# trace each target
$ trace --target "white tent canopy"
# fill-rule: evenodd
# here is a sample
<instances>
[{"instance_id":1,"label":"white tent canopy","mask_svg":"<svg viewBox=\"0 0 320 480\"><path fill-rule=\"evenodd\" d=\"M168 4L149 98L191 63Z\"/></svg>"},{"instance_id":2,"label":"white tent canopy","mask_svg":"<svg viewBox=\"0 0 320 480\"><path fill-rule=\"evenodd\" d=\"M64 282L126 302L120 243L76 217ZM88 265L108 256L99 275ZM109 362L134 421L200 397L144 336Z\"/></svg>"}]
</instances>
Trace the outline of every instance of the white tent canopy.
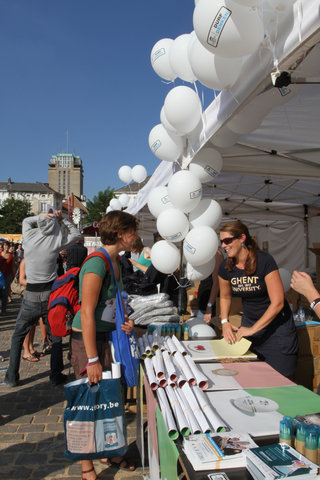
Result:
<instances>
[{"instance_id":1,"label":"white tent canopy","mask_svg":"<svg viewBox=\"0 0 320 480\"><path fill-rule=\"evenodd\" d=\"M181 164L185 169L200 149L209 144L220 151L224 161L222 171L211 184L205 184L204 196L214 197L221 204L224 214L224 220L238 218L247 223L251 231L257 235L260 246L263 241L269 241L269 250L281 266L288 269L314 267L314 254L307 255L307 248L315 241L320 241L320 189L320 84L291 84L281 90L274 87L271 80L271 73L277 65L280 71L290 71L293 77L320 77L320 9L318 0L296 0L294 7L294 15L281 16L275 46L263 45L246 60L236 84L228 91L222 91L205 111L202 132L198 135L187 138L187 146ZM155 186L167 184L177 165L163 161L126 211L135 214L139 212L146 232L156 231L155 220L148 216L146 205L149 193ZM251 132L238 133L246 124Z\"/></svg>"}]
</instances>

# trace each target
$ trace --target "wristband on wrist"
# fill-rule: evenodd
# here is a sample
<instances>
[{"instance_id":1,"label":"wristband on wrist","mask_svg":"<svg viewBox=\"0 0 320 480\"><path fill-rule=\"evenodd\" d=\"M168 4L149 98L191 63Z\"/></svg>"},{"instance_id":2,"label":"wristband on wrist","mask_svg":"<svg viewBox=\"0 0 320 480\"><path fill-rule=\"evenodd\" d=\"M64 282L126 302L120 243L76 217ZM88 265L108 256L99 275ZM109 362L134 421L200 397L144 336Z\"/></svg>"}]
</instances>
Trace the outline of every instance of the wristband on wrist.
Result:
<instances>
[{"instance_id":1,"label":"wristband on wrist","mask_svg":"<svg viewBox=\"0 0 320 480\"><path fill-rule=\"evenodd\" d=\"M310 307L313 311L315 309L316 305L318 305L320 302L320 298L317 298L310 303Z\"/></svg>"},{"instance_id":2,"label":"wristband on wrist","mask_svg":"<svg viewBox=\"0 0 320 480\"><path fill-rule=\"evenodd\" d=\"M97 362L95 361L99 360L99 357L98 356L94 356L96 357L88 358L88 363Z\"/></svg>"},{"instance_id":3,"label":"wristband on wrist","mask_svg":"<svg viewBox=\"0 0 320 480\"><path fill-rule=\"evenodd\" d=\"M212 303L208 302L207 305L207 307L211 307L214 305Z\"/></svg>"},{"instance_id":4,"label":"wristband on wrist","mask_svg":"<svg viewBox=\"0 0 320 480\"><path fill-rule=\"evenodd\" d=\"M224 323L228 323L228 318L225 318L221 320L221 325L226 324Z\"/></svg>"}]
</instances>

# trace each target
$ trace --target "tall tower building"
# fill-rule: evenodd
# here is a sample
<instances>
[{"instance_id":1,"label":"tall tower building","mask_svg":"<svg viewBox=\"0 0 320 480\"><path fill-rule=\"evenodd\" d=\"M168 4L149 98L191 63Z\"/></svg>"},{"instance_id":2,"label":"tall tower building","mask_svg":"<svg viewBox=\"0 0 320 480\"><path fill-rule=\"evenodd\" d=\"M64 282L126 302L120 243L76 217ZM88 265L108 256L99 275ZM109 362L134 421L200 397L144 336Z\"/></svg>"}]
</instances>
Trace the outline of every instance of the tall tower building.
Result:
<instances>
[{"instance_id":1,"label":"tall tower building","mask_svg":"<svg viewBox=\"0 0 320 480\"><path fill-rule=\"evenodd\" d=\"M60 153L62 154L53 155L50 160L48 174L49 186L54 190L64 195L65 199L69 198L72 193L78 197L82 198L83 194L83 172L82 161L80 157L69 153Z\"/></svg>"}]
</instances>

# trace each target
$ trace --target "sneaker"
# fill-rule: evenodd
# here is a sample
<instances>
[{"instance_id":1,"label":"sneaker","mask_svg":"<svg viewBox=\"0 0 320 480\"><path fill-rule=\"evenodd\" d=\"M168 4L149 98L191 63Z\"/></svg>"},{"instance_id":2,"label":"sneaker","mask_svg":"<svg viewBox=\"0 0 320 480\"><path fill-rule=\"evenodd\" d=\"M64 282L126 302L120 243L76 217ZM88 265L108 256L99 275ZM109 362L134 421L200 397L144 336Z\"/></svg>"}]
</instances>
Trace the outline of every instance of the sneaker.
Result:
<instances>
[{"instance_id":1,"label":"sneaker","mask_svg":"<svg viewBox=\"0 0 320 480\"><path fill-rule=\"evenodd\" d=\"M42 351L43 355L49 354L51 351L51 345L50 347L49 343L45 342L42 347Z\"/></svg>"},{"instance_id":2,"label":"sneaker","mask_svg":"<svg viewBox=\"0 0 320 480\"><path fill-rule=\"evenodd\" d=\"M18 386L18 381L15 382L11 381L5 377L4 380L4 384L10 387L14 387Z\"/></svg>"},{"instance_id":3,"label":"sneaker","mask_svg":"<svg viewBox=\"0 0 320 480\"><path fill-rule=\"evenodd\" d=\"M68 378L68 376L62 373L59 373L57 376L52 379L50 379L52 385L56 385L55 386L63 384L67 382Z\"/></svg>"}]
</instances>

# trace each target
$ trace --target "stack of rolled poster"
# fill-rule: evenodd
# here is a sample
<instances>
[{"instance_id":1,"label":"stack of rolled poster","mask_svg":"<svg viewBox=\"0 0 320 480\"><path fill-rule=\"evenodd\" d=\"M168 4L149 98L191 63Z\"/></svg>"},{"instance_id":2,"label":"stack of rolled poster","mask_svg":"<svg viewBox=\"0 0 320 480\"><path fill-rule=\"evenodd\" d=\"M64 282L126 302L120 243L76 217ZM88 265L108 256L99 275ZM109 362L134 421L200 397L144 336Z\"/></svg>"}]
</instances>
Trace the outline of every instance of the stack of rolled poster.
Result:
<instances>
[{"instance_id":1,"label":"stack of rolled poster","mask_svg":"<svg viewBox=\"0 0 320 480\"><path fill-rule=\"evenodd\" d=\"M170 384L173 388L180 387L186 382L191 386L197 385L203 390L208 389L208 379L201 371L192 359L190 355L185 351L176 337L161 337L157 329L150 335L145 334L138 339L138 343L140 358L145 361L147 377L151 377L150 386L152 383L154 391L157 388L156 385L163 387ZM153 371L151 374L151 363L145 360L147 359L151 360L153 367Z\"/></svg>"},{"instance_id":2,"label":"stack of rolled poster","mask_svg":"<svg viewBox=\"0 0 320 480\"><path fill-rule=\"evenodd\" d=\"M199 369L190 356L183 348L178 339L169 337L163 338L154 331L152 335L145 335L139 339L140 355L144 362L146 375L152 390L156 391L160 406L167 429L171 438L176 438L179 434L186 436L191 434L217 432L230 429L212 406L203 390L208 389L208 379Z\"/></svg>"}]
</instances>

